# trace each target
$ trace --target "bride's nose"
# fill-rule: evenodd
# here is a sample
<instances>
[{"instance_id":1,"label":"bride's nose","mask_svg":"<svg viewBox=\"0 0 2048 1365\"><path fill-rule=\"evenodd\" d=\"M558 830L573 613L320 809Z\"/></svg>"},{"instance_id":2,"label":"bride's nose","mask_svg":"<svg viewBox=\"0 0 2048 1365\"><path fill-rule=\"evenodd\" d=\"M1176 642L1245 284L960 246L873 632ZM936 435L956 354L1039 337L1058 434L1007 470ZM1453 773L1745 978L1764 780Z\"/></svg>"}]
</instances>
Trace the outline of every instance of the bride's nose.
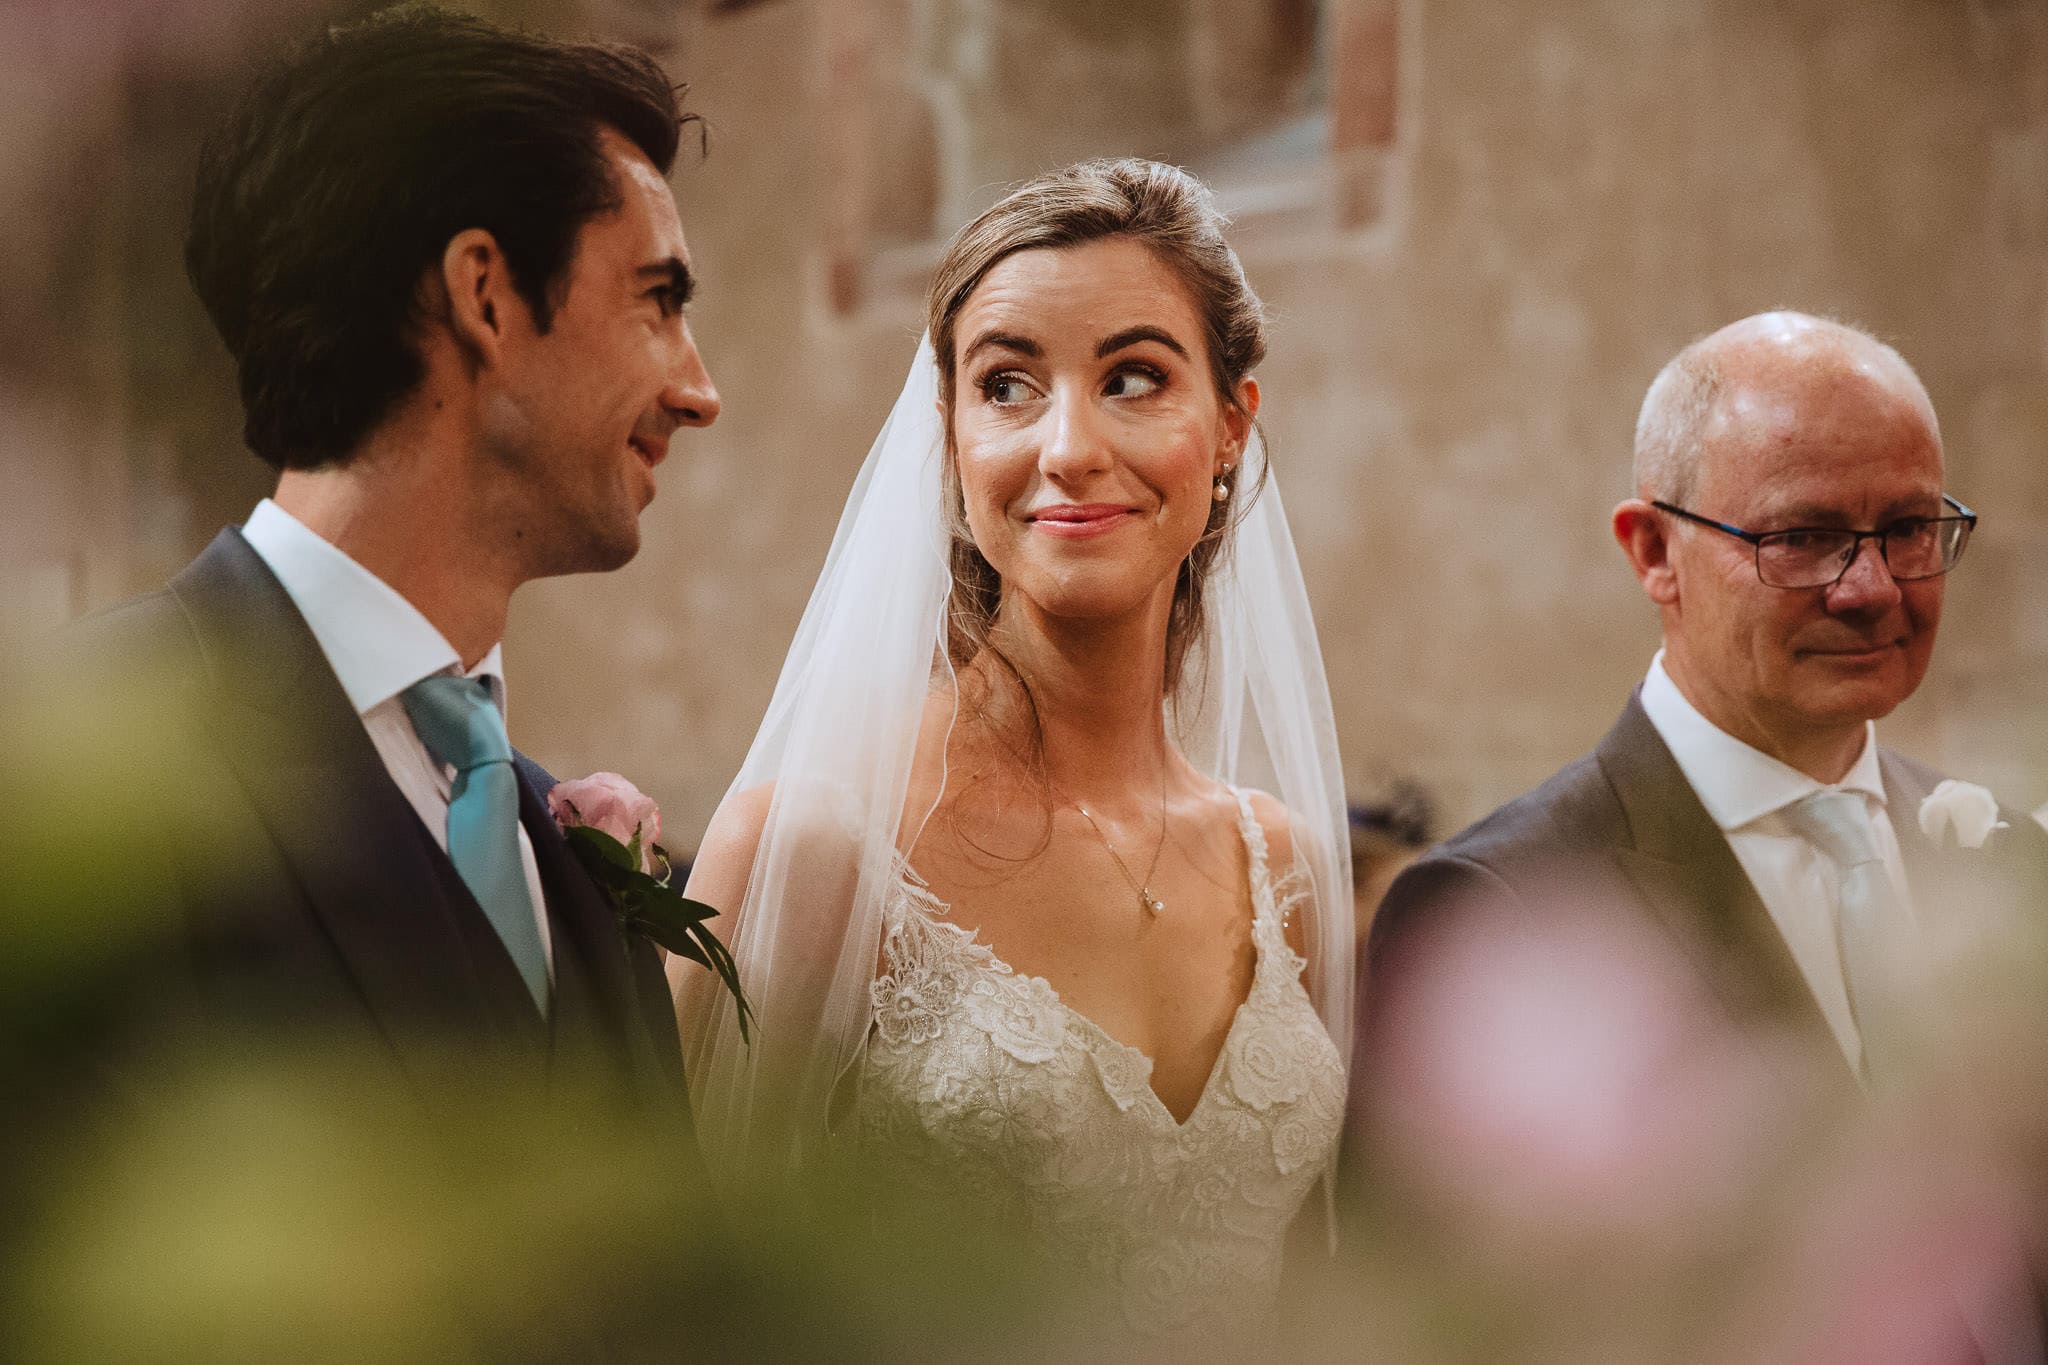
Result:
<instances>
[{"instance_id":1,"label":"bride's nose","mask_svg":"<svg viewBox=\"0 0 2048 1365\"><path fill-rule=\"evenodd\" d=\"M1070 484L1090 475L1106 471L1112 463L1111 447L1102 416L1089 393L1056 387L1043 418L1038 463L1041 474L1057 483Z\"/></svg>"}]
</instances>

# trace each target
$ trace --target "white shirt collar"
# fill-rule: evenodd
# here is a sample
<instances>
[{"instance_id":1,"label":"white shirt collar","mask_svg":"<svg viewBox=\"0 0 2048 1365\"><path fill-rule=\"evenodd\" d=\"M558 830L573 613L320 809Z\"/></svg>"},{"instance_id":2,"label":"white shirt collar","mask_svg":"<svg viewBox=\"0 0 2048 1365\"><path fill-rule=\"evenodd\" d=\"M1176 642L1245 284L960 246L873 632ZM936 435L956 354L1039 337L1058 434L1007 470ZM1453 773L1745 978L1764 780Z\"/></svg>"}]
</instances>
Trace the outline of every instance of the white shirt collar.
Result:
<instances>
[{"instance_id":1,"label":"white shirt collar","mask_svg":"<svg viewBox=\"0 0 2048 1365\"><path fill-rule=\"evenodd\" d=\"M1708 720L1683 696L1664 668L1661 648L1653 658L1640 693L1641 705L1715 823L1724 832L1736 830L1780 810L1826 785L1726 733ZM1866 720L1864 746L1854 765L1834 789L1860 792L1883 807L1885 798L1872 723Z\"/></svg>"},{"instance_id":2,"label":"white shirt collar","mask_svg":"<svg viewBox=\"0 0 2048 1365\"><path fill-rule=\"evenodd\" d=\"M401 594L266 497L257 506L242 529L244 539L270 569L302 615L358 715L364 714L425 678L443 673L486 678L502 712L505 699L500 645L495 645L475 667L464 672L459 656L440 631Z\"/></svg>"}]
</instances>

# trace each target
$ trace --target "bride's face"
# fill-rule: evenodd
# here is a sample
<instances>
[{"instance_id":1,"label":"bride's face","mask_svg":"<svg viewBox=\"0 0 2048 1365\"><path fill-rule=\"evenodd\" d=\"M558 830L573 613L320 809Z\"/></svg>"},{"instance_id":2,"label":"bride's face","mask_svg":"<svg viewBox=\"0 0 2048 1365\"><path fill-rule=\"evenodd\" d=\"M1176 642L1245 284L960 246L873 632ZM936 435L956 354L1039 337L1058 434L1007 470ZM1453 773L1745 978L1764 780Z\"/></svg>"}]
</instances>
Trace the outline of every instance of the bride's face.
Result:
<instances>
[{"instance_id":1,"label":"bride's face","mask_svg":"<svg viewBox=\"0 0 2048 1365\"><path fill-rule=\"evenodd\" d=\"M1106 239L1071 248L1023 250L1000 261L982 280L957 317L952 436L967 520L976 545L1003 580L1005 602L1018 593L1054 617L1101 618L1169 606L1178 568L1206 530L1217 476L1239 461L1258 400L1255 381L1242 381L1238 405L1223 403L1212 380L1203 326L1187 288L1150 248L1132 239Z\"/></svg>"}]
</instances>

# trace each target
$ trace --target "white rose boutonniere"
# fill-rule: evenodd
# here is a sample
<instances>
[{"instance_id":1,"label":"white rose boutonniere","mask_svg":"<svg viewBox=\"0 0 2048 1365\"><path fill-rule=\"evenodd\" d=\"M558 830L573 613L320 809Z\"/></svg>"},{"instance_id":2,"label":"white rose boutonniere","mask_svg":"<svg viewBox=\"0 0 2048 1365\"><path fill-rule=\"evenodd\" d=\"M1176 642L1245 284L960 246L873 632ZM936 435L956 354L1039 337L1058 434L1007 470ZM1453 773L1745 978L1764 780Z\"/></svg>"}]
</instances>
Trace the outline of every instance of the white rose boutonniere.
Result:
<instances>
[{"instance_id":1,"label":"white rose boutonniere","mask_svg":"<svg viewBox=\"0 0 2048 1365\"><path fill-rule=\"evenodd\" d=\"M2000 820L1997 800L1988 789L1975 784L1949 779L1941 782L1921 804L1917 815L1922 832L1939 844L1945 842L1945 833L1952 828L1957 846L1967 849L1980 849L1991 833L2009 826Z\"/></svg>"}]
</instances>

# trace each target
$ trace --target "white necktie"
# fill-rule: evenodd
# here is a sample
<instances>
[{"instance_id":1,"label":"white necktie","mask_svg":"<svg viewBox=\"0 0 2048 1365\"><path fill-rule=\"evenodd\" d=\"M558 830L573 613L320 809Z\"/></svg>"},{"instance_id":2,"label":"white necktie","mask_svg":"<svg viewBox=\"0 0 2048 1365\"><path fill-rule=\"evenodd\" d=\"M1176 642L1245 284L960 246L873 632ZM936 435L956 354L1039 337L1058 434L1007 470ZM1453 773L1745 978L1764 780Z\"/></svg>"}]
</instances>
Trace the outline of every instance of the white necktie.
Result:
<instances>
[{"instance_id":1,"label":"white necktie","mask_svg":"<svg viewBox=\"0 0 2048 1365\"><path fill-rule=\"evenodd\" d=\"M1897 1030L1902 1021L1898 1011L1896 957L1906 944L1911 925L1892 885L1863 795L1849 791L1821 790L1802 799L1787 810L1787 820L1834 864L1839 871L1836 940L1850 1008L1861 1042L1864 1080L1871 1084L1890 1077L1900 1058Z\"/></svg>"}]
</instances>

